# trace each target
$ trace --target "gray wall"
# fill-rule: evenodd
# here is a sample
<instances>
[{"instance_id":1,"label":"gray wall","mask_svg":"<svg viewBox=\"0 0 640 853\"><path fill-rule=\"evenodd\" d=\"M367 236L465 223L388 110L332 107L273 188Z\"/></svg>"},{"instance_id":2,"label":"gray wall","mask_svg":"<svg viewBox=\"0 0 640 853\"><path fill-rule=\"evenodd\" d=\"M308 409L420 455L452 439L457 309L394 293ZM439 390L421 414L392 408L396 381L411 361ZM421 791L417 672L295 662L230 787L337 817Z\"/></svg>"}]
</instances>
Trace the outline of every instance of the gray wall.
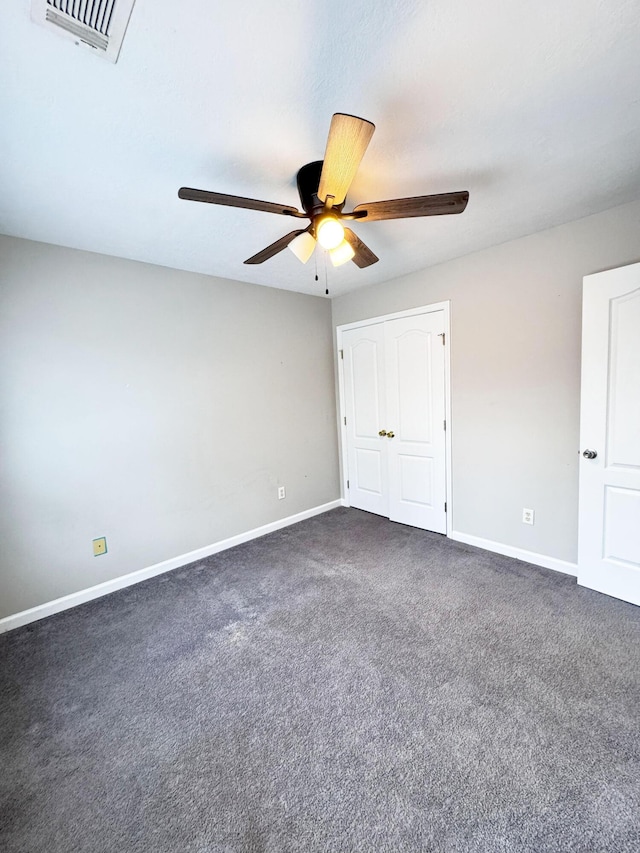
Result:
<instances>
[{"instance_id":1,"label":"gray wall","mask_svg":"<svg viewBox=\"0 0 640 853\"><path fill-rule=\"evenodd\" d=\"M0 618L151 565L339 497L330 307L327 300L0 236L0 438L2 446L0 534ZM109 554L94 558L91 539L106 534ZM286 485L287 499L277 501L277 485Z\"/></svg>"},{"instance_id":2,"label":"gray wall","mask_svg":"<svg viewBox=\"0 0 640 853\"><path fill-rule=\"evenodd\" d=\"M453 530L573 562L577 559L578 471L582 276L640 260L640 202L635 202L377 286L372 286L332 300L334 326L449 299L451 303L453 498ZM522 507L536 509L535 527L521 524ZM361 237L375 246L373 223ZM425 219L425 240L430 224Z\"/></svg>"}]
</instances>

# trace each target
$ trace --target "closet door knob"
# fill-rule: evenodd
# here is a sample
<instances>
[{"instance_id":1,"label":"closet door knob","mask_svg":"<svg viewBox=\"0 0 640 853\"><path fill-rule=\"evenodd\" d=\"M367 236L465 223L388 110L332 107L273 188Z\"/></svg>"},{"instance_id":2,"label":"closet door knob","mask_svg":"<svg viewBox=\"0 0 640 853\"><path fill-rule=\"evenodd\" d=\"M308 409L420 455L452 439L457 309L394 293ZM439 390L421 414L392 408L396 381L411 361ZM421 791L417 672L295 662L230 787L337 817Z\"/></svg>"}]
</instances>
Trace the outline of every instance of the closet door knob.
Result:
<instances>
[{"instance_id":1,"label":"closet door knob","mask_svg":"<svg viewBox=\"0 0 640 853\"><path fill-rule=\"evenodd\" d=\"M393 431L389 431L387 434L388 439L389 438L393 438L395 434L394 433Z\"/></svg>"},{"instance_id":2,"label":"closet door knob","mask_svg":"<svg viewBox=\"0 0 640 853\"><path fill-rule=\"evenodd\" d=\"M583 452L583 457L587 459L595 459L597 456L597 451L588 449Z\"/></svg>"},{"instance_id":3,"label":"closet door knob","mask_svg":"<svg viewBox=\"0 0 640 853\"><path fill-rule=\"evenodd\" d=\"M384 430L380 430L378 434L381 437L383 437L387 435L387 434L386 430L382 429Z\"/></svg>"}]
</instances>

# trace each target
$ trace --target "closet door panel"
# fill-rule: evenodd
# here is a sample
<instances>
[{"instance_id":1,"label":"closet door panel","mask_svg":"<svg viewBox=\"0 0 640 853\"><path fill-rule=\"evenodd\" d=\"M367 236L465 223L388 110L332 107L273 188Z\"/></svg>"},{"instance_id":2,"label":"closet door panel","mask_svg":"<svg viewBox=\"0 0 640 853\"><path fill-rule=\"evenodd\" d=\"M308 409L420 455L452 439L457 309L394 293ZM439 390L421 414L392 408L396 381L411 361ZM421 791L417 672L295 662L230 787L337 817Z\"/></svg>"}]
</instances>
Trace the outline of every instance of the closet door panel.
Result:
<instances>
[{"instance_id":1,"label":"closet door panel","mask_svg":"<svg viewBox=\"0 0 640 853\"><path fill-rule=\"evenodd\" d=\"M387 415L391 437L387 437L389 480L389 515L392 520L443 533L446 529L445 503L446 497L444 352L443 344L444 320L442 311L387 321L385 325L385 343Z\"/></svg>"},{"instance_id":2,"label":"closet door panel","mask_svg":"<svg viewBox=\"0 0 640 853\"><path fill-rule=\"evenodd\" d=\"M349 480L349 499L352 506L388 517L388 469L385 444L378 432L383 429L386 409L384 342L384 323L346 331L342 339L344 365L348 476Z\"/></svg>"}]
</instances>

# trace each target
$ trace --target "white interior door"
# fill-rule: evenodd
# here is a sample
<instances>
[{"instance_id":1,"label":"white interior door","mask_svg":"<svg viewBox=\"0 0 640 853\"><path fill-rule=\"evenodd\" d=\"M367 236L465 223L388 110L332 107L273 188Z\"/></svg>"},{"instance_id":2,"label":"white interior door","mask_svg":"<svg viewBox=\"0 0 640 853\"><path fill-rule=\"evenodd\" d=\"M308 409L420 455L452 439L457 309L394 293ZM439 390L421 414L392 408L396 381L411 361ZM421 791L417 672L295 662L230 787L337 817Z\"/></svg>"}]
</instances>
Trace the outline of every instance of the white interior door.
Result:
<instances>
[{"instance_id":1,"label":"white interior door","mask_svg":"<svg viewBox=\"0 0 640 853\"><path fill-rule=\"evenodd\" d=\"M388 321L385 325L385 343L387 387L387 422L393 438L387 438L389 474L389 518L393 520L441 533L446 533L445 422L444 349L443 344L444 324L442 311Z\"/></svg>"},{"instance_id":2,"label":"white interior door","mask_svg":"<svg viewBox=\"0 0 640 853\"><path fill-rule=\"evenodd\" d=\"M385 516L395 521L442 533L446 532L446 492L444 310L385 320L343 331L341 341L343 360L346 462L348 473L349 502L352 506Z\"/></svg>"},{"instance_id":3,"label":"white interior door","mask_svg":"<svg viewBox=\"0 0 640 853\"><path fill-rule=\"evenodd\" d=\"M579 537L578 582L582 585L633 603L640 605L640 263L586 277L583 294L583 323Z\"/></svg>"},{"instance_id":4,"label":"white interior door","mask_svg":"<svg viewBox=\"0 0 640 853\"><path fill-rule=\"evenodd\" d=\"M388 517L388 469L385 444L379 434L386 419L386 399L384 345L384 323L344 331L342 339L347 443L347 460L350 502L352 506Z\"/></svg>"}]
</instances>

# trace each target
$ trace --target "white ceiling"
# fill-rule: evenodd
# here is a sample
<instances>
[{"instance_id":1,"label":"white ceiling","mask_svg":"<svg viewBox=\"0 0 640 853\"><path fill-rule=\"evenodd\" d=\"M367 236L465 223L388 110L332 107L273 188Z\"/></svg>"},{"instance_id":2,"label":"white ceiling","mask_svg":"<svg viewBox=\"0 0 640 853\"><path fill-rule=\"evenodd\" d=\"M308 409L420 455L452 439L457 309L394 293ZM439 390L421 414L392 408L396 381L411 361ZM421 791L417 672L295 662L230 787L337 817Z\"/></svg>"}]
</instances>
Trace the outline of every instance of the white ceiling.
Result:
<instances>
[{"instance_id":1,"label":"white ceiling","mask_svg":"<svg viewBox=\"0 0 640 853\"><path fill-rule=\"evenodd\" d=\"M347 207L366 201L468 189L471 201L463 215L359 224L353 228L382 260L364 271L351 264L327 272L332 296L640 198L640 0L484 0L325 0L315 3L292 0L137 0L116 66L30 22L30 0L4 4L0 40L0 233L309 293L324 293L324 254L318 260L321 283L315 283L313 258L305 267L287 250L261 266L245 266L242 261L293 228L287 217L178 200L177 189L183 185L300 206L294 181L299 166L322 157L332 112L348 112L372 120L378 127L349 195Z\"/></svg>"}]
</instances>

